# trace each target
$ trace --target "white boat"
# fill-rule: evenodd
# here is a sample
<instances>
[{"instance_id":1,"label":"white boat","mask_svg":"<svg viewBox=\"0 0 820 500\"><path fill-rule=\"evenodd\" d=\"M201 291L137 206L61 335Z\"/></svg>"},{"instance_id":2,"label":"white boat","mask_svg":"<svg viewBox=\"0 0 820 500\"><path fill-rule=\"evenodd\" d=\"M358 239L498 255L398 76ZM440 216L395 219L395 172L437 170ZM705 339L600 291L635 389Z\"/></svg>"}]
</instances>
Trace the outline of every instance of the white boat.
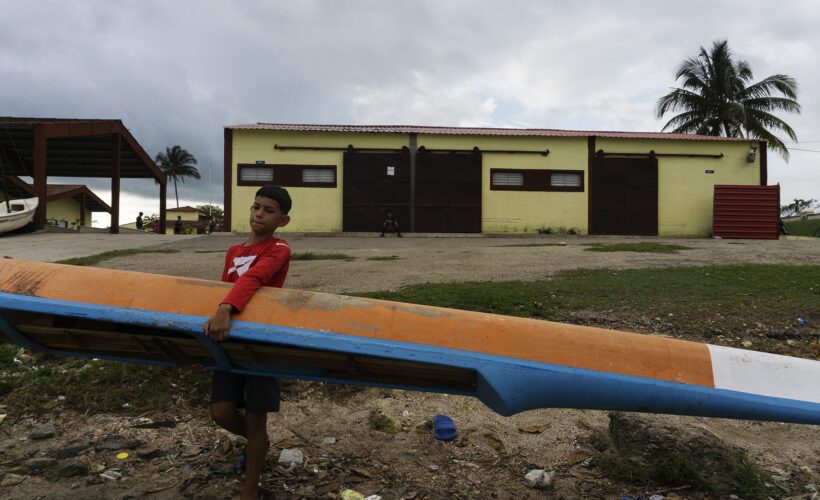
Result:
<instances>
[{"instance_id":1,"label":"white boat","mask_svg":"<svg viewBox=\"0 0 820 500\"><path fill-rule=\"evenodd\" d=\"M10 232L23 227L32 222L38 203L38 198L33 198L9 200L8 204L4 201L0 201L0 233Z\"/></svg>"}]
</instances>

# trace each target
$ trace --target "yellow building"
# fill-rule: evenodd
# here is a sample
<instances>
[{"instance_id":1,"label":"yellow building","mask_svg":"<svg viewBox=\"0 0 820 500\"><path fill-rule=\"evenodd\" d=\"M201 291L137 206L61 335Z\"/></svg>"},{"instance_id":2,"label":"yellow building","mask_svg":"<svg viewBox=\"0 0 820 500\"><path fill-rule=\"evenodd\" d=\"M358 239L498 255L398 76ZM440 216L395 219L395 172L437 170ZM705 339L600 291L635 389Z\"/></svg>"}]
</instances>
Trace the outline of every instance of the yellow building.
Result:
<instances>
[{"instance_id":1,"label":"yellow building","mask_svg":"<svg viewBox=\"0 0 820 500\"><path fill-rule=\"evenodd\" d=\"M92 216L92 212L102 212L111 213L111 207L100 199L84 185L69 185L47 184L46 189L46 220L48 224L70 229L76 229L80 226L92 227ZM7 180L19 189L23 196L35 197L34 187L15 176L7 176ZM1 190L0 191L0 201L4 198Z\"/></svg>"},{"instance_id":2,"label":"yellow building","mask_svg":"<svg viewBox=\"0 0 820 500\"><path fill-rule=\"evenodd\" d=\"M405 232L438 233L533 233L622 234L674 236L709 236L712 231L714 185L766 185L766 141L681 134L404 126L296 125L260 123L225 127L225 231L249 232L248 211L259 185L276 184L287 188L293 198L292 221L282 232L377 232L386 211L391 209Z\"/></svg>"},{"instance_id":3,"label":"yellow building","mask_svg":"<svg viewBox=\"0 0 820 500\"><path fill-rule=\"evenodd\" d=\"M180 207L168 209L166 211L166 223L165 234L174 234L175 225L178 219L182 221L182 231L184 234L187 230L186 228L192 227L192 230L195 234L197 226L207 225L207 222L200 221L200 217L198 209L188 206Z\"/></svg>"}]
</instances>

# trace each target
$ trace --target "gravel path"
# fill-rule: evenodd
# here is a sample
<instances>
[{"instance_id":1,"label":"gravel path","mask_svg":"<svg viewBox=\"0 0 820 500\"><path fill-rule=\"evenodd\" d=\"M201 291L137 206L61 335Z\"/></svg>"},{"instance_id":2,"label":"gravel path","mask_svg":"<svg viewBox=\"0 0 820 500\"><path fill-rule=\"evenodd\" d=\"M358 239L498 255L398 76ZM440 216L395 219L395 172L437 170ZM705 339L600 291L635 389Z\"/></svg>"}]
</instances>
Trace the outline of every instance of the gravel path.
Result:
<instances>
[{"instance_id":1,"label":"gravel path","mask_svg":"<svg viewBox=\"0 0 820 500\"><path fill-rule=\"evenodd\" d=\"M551 235L495 237L472 236L381 238L373 236L309 236L284 234L295 253L340 254L350 256L351 260L293 260L285 287L334 293L350 293L379 290L394 290L413 283L522 280L529 281L544 279L562 271L578 268L633 268L751 263L785 263L806 265L820 263L820 239L762 240L683 239L679 238ZM110 250L134 248L151 249L177 249L180 253L162 254L140 254L103 261L98 267L219 280L224 260L224 252L229 246L244 241L243 235L184 236L141 234L34 233L0 238L0 256L39 261L54 261L66 258L91 255ZM587 252L590 244L651 242L680 245L688 248L671 254L627 252ZM370 260L394 256L397 260Z\"/></svg>"},{"instance_id":2,"label":"gravel path","mask_svg":"<svg viewBox=\"0 0 820 500\"><path fill-rule=\"evenodd\" d=\"M571 237L435 238L315 237L297 236L288 238L294 253L343 254L354 258L350 260L293 260L285 287L333 293L351 293L379 290L394 290L413 283L517 280L530 281L544 279L562 271L578 268L631 268L748 263L781 263L808 264L820 262L820 240L779 240L775 241L687 239L630 238L575 236ZM244 240L241 236L207 236L159 245L155 248L174 248L182 251L175 254L143 254L100 263L104 267L219 280L224 260L224 251L231 245ZM646 242L646 241L680 245L688 248L672 254L625 252L587 252L590 243ZM397 260L370 260L394 256ZM546 246L518 246L514 245L550 245Z\"/></svg>"}]
</instances>

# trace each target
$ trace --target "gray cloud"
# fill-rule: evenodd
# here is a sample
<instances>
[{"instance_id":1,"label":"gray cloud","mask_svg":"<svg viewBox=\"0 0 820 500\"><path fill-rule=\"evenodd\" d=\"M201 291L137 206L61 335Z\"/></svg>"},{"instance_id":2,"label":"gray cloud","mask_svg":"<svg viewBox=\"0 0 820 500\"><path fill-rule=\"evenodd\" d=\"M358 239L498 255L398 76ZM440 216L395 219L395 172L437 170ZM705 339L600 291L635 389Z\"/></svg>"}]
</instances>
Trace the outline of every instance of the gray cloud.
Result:
<instances>
[{"instance_id":1,"label":"gray cloud","mask_svg":"<svg viewBox=\"0 0 820 500\"><path fill-rule=\"evenodd\" d=\"M645 1L606 2L456 1L385 2L381 1L175 1L107 2L100 0L17 2L2 0L0 23L0 102L5 116L120 118L152 157L169 145L180 144L197 157L203 179L180 184L180 197L192 203L206 203L209 197L208 168L212 164L217 203L222 193L222 126L256 122L465 125L559 128L583 130L659 130L665 122L654 117L654 102L674 85L674 73L680 62L718 39L727 38L737 58L749 60L757 79L780 72L798 79L803 115L784 115L803 141L820 141L820 128L812 119L820 105L818 69L818 5L809 1L746 2L741 10L729 2L693 1L685 5ZM782 199L819 197L820 171L814 167L820 153L794 152L790 165L770 154L770 182L782 183ZM152 182L126 181L123 188L153 204L158 192ZM109 183L89 180L88 185L103 192ZM137 207L124 207L122 220L130 220Z\"/></svg>"}]
</instances>

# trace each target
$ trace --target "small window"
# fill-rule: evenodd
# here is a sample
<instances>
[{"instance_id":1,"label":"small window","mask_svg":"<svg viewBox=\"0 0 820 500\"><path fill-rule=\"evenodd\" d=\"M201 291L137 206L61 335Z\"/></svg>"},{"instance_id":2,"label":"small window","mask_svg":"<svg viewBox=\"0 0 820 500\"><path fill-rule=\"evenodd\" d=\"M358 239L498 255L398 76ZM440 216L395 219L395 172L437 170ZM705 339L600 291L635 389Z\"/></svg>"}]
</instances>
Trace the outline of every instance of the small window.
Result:
<instances>
[{"instance_id":1,"label":"small window","mask_svg":"<svg viewBox=\"0 0 820 500\"><path fill-rule=\"evenodd\" d=\"M523 172L497 171L492 173L492 186L524 186L524 176Z\"/></svg>"},{"instance_id":2,"label":"small window","mask_svg":"<svg viewBox=\"0 0 820 500\"><path fill-rule=\"evenodd\" d=\"M491 169L490 173L491 177L490 190L528 191L539 191L584 192L584 170L578 170L527 169L523 170L503 169Z\"/></svg>"},{"instance_id":3,"label":"small window","mask_svg":"<svg viewBox=\"0 0 820 500\"><path fill-rule=\"evenodd\" d=\"M582 186L582 176L578 173L552 173L550 177L550 185L553 187L578 187Z\"/></svg>"},{"instance_id":4,"label":"small window","mask_svg":"<svg viewBox=\"0 0 820 500\"><path fill-rule=\"evenodd\" d=\"M262 186L268 184L274 184L285 187L303 187L336 188L337 184L336 165L266 164L248 164L238 163L237 186Z\"/></svg>"},{"instance_id":5,"label":"small window","mask_svg":"<svg viewBox=\"0 0 820 500\"><path fill-rule=\"evenodd\" d=\"M240 169L239 180L243 182L259 182L268 183L273 181L273 169L269 167L260 167L244 166Z\"/></svg>"},{"instance_id":6,"label":"small window","mask_svg":"<svg viewBox=\"0 0 820 500\"><path fill-rule=\"evenodd\" d=\"M322 183L335 184L335 169L331 168L302 168L302 182L306 184L311 183Z\"/></svg>"}]
</instances>

